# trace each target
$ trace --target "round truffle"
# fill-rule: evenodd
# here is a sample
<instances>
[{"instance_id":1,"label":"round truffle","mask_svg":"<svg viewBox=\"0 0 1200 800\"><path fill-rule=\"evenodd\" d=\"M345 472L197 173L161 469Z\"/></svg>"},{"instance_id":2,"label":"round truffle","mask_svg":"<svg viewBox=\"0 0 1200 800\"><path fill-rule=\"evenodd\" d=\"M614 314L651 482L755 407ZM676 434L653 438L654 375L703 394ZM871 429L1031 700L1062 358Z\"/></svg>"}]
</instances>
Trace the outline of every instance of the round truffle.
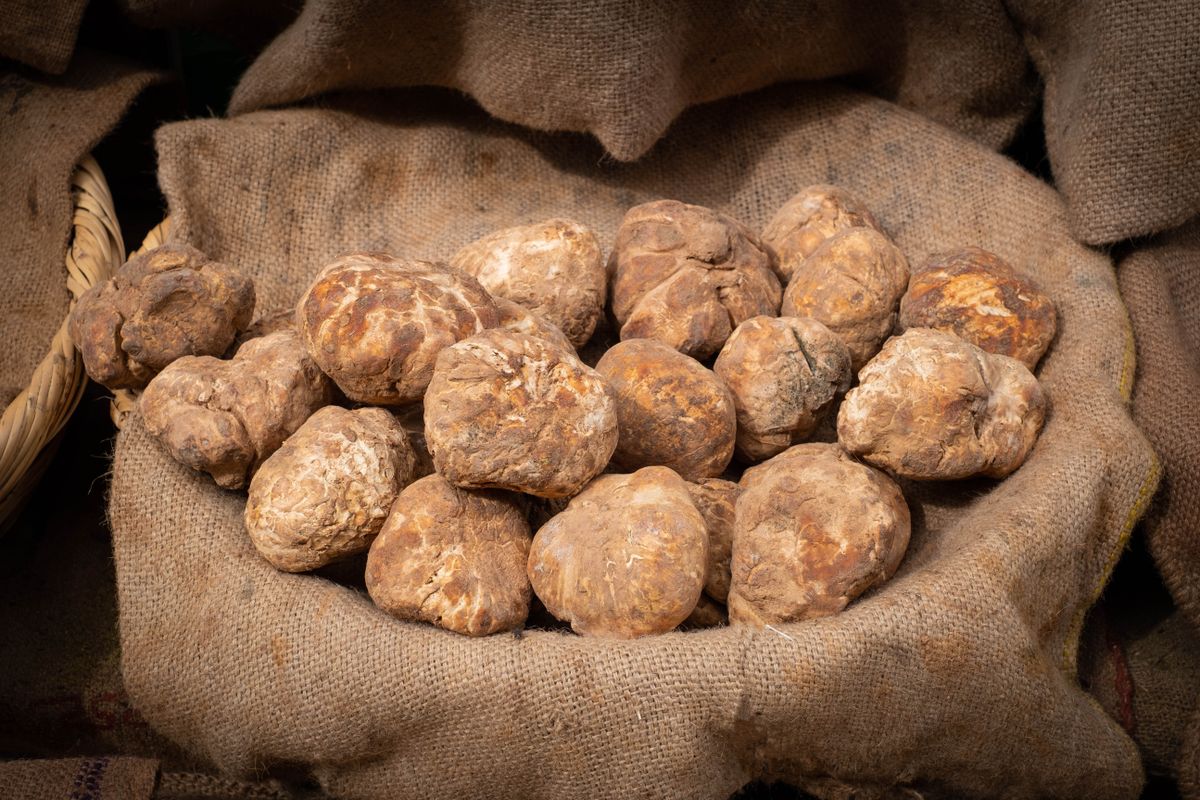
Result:
<instances>
[{"instance_id":1,"label":"round truffle","mask_svg":"<svg viewBox=\"0 0 1200 800\"><path fill-rule=\"evenodd\" d=\"M732 541L734 529L736 502L742 491L739 484L726 480L714 478L707 478L688 483L687 488L693 503L704 519L708 535L708 561L704 591L707 596L720 603L726 602L730 581L730 564Z\"/></svg>"},{"instance_id":2,"label":"round truffle","mask_svg":"<svg viewBox=\"0 0 1200 800\"><path fill-rule=\"evenodd\" d=\"M255 301L253 281L230 267L212 260L190 246L168 244L137 254L117 270L113 277L90 288L79 300L70 315L69 332L82 356L88 376L110 389L142 389L156 373L180 357L192 355L220 356L228 350L238 334L252 319Z\"/></svg>"},{"instance_id":3,"label":"round truffle","mask_svg":"<svg viewBox=\"0 0 1200 800\"><path fill-rule=\"evenodd\" d=\"M778 314L782 291L769 252L746 226L710 209L665 199L633 207L625 216L618 231L608 267L613 276L612 310L620 326L620 339L654 338L685 354L701 360L717 352L737 325L753 316Z\"/></svg>"},{"instance_id":4,"label":"round truffle","mask_svg":"<svg viewBox=\"0 0 1200 800\"><path fill-rule=\"evenodd\" d=\"M913 479L953 479L979 475L1004 478L1022 464L1036 441L1046 414L1046 398L1038 381L1022 363L1010 357L990 354L950 333L928 329L913 329L888 341L880 353L859 374L859 385L848 393L838 413L838 441L849 452L896 475Z\"/></svg>"},{"instance_id":5,"label":"round truffle","mask_svg":"<svg viewBox=\"0 0 1200 800\"><path fill-rule=\"evenodd\" d=\"M276 568L288 572L308 571L366 550L380 529L398 492L412 480L414 457L403 428L391 414L380 408L363 408L352 411L329 405L312 415L260 468L250 483L244 524L257 551Z\"/></svg>"},{"instance_id":6,"label":"round truffle","mask_svg":"<svg viewBox=\"0 0 1200 800\"><path fill-rule=\"evenodd\" d=\"M828 238L796 268L784 295L781 314L785 316L810 317L825 325L845 342L850 352L852 370L857 371L874 355L895 326L897 305L907 286L909 276L907 262L901 251L885 236L873 228L855 227L846 229Z\"/></svg>"},{"instance_id":7,"label":"round truffle","mask_svg":"<svg viewBox=\"0 0 1200 800\"><path fill-rule=\"evenodd\" d=\"M147 432L156 438L176 460L192 468L209 473L220 487L242 489L256 469L317 410L331 401L332 385L311 359L293 330L285 330L245 342L230 361L207 356L186 356L175 360L150 381L138 403Z\"/></svg>"},{"instance_id":8,"label":"round truffle","mask_svg":"<svg viewBox=\"0 0 1200 800\"><path fill-rule=\"evenodd\" d=\"M669 467L688 480L719 476L731 461L736 435L736 416L733 396L717 376L694 359L652 339L631 339L614 346L601 358L596 368L614 393L620 433L614 457L617 463L627 469L656 465Z\"/></svg>"},{"instance_id":9,"label":"round truffle","mask_svg":"<svg viewBox=\"0 0 1200 800\"><path fill-rule=\"evenodd\" d=\"M762 241L775 252L777 273L785 287L799 264L810 255L830 236L848 228L861 227L880 229L878 224L861 200L845 189L831 185L813 185L802 190L786 202L762 231Z\"/></svg>"},{"instance_id":10,"label":"round truffle","mask_svg":"<svg viewBox=\"0 0 1200 800\"><path fill-rule=\"evenodd\" d=\"M539 338L493 328L445 349L439 356L424 402L426 436L436 469L453 484L464 487L509 489L543 497L571 496L604 469L618 441L616 406L601 377L569 352Z\"/></svg>"},{"instance_id":11,"label":"round truffle","mask_svg":"<svg viewBox=\"0 0 1200 800\"><path fill-rule=\"evenodd\" d=\"M374 253L347 254L325 267L300 299L296 313L297 328L315 361L351 400L369 404L400 405L420 400L429 382L435 358L442 349L498 323L498 314L491 297L474 278L447 265L400 258Z\"/></svg>"},{"instance_id":12,"label":"round truffle","mask_svg":"<svg viewBox=\"0 0 1200 800\"><path fill-rule=\"evenodd\" d=\"M815 319L800 317L757 317L745 322L736 329L715 361L713 369L729 389L733 397L737 419L737 451L742 459L754 462L768 458L809 437L829 412L836 397L848 389L851 378L851 361L848 349L840 338Z\"/></svg>"},{"instance_id":13,"label":"round truffle","mask_svg":"<svg viewBox=\"0 0 1200 800\"><path fill-rule=\"evenodd\" d=\"M910 513L899 487L888 476L851 458L836 445L811 443L794 447L745 473L736 511L728 608L731 622L758 625L786 623L835 614L866 591L890 578L903 558L910 538Z\"/></svg>"},{"instance_id":14,"label":"round truffle","mask_svg":"<svg viewBox=\"0 0 1200 800\"><path fill-rule=\"evenodd\" d=\"M531 539L530 529L522 511L508 493L491 490L469 490L455 487L439 475L429 475L409 485L398 495L380 533L371 546L366 565L366 589L377 606L399 619L427 622L468 636L483 636L520 627L528 617L531 591L526 569Z\"/></svg>"},{"instance_id":15,"label":"round truffle","mask_svg":"<svg viewBox=\"0 0 1200 800\"><path fill-rule=\"evenodd\" d=\"M588 342L603 312L606 298L606 273L600 244L592 231L579 223L563 219L552 219L540 223L509 228L488 235L459 250L450 261L452 265L472 275L494 296L508 299L535 313L560 329L575 348Z\"/></svg>"},{"instance_id":16,"label":"round truffle","mask_svg":"<svg viewBox=\"0 0 1200 800\"><path fill-rule=\"evenodd\" d=\"M976 247L968 247L934 256L913 274L900 304L899 324L901 328L931 328L952 333L990 353L1014 357L1033 370L1056 334L1056 314L1054 304L1032 281L1017 272L997 255Z\"/></svg>"},{"instance_id":17,"label":"round truffle","mask_svg":"<svg viewBox=\"0 0 1200 800\"><path fill-rule=\"evenodd\" d=\"M605 475L596 479L535 534L527 570L534 591L552 615L568 623L579 634L612 638L630 638L669 631L683 622L697 605L706 578L708 537L704 520L691 501L684 480L664 467L649 467L628 475Z\"/></svg>"},{"instance_id":18,"label":"round truffle","mask_svg":"<svg viewBox=\"0 0 1200 800\"><path fill-rule=\"evenodd\" d=\"M498 297L493 297L498 313L498 327L511 332L541 338L557 346L570 353L575 354L575 348L562 332L557 327L540 316L511 301Z\"/></svg>"}]
</instances>

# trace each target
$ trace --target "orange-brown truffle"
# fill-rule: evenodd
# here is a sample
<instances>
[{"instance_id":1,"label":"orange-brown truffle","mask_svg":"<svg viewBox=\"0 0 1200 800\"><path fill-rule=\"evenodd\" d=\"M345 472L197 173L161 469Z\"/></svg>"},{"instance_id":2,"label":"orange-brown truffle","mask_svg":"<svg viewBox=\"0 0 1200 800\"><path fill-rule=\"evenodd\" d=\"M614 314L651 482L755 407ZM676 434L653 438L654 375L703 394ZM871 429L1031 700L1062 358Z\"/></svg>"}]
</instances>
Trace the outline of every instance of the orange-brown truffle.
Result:
<instances>
[{"instance_id":1,"label":"orange-brown truffle","mask_svg":"<svg viewBox=\"0 0 1200 800\"><path fill-rule=\"evenodd\" d=\"M814 185L805 188L786 202L762 231L762 242L773 250L776 256L777 272L785 287L801 262L815 251L826 239L842 230L854 227L867 227L879 230L879 226L862 201L845 189L830 185Z\"/></svg>"},{"instance_id":2,"label":"orange-brown truffle","mask_svg":"<svg viewBox=\"0 0 1200 800\"><path fill-rule=\"evenodd\" d=\"M737 502L728 608L731 622L758 625L788 623L837 613L866 591L888 579L895 572L907 548L910 534L910 513L899 487L883 473L854 460L836 445L813 443L798 445L746 472L741 482L744 491Z\"/></svg>"},{"instance_id":3,"label":"orange-brown truffle","mask_svg":"<svg viewBox=\"0 0 1200 800\"><path fill-rule=\"evenodd\" d=\"M451 631L472 636L483 636L520 627L528 617L531 593L526 571L531 539L529 526L513 495L501 491L460 489L435 474L410 484L398 495L378 536L371 546L366 568L366 589L377 606L399 619L428 622Z\"/></svg>"}]
</instances>

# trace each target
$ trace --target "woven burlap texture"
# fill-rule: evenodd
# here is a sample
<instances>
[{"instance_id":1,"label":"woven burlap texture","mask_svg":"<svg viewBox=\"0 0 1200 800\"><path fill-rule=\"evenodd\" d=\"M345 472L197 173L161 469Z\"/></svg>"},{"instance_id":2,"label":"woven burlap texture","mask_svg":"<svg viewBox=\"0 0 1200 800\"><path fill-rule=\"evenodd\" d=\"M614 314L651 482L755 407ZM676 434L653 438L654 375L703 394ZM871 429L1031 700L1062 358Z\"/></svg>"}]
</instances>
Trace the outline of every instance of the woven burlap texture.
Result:
<instances>
[{"instance_id":1,"label":"woven burlap texture","mask_svg":"<svg viewBox=\"0 0 1200 800\"><path fill-rule=\"evenodd\" d=\"M71 60L87 0L0 0L0 57L12 59L47 73L58 74L65 72Z\"/></svg>"},{"instance_id":2,"label":"woven burlap texture","mask_svg":"<svg viewBox=\"0 0 1200 800\"><path fill-rule=\"evenodd\" d=\"M958 243L983 245L1036 276L1060 307L1059 335L1040 372L1054 409L1030 460L1006 481L907 487L915 524L910 552L894 581L836 617L760 631L730 628L612 643L546 631L476 640L388 618L353 590L313 576L279 574L258 557L242 529L243 498L172 462L133 417L117 439L111 500L125 682L135 704L156 729L240 776L275 764L306 765L336 797L387 797L400 786L412 796L546 798L672 797L723 798L754 777L780 778L832 796L852 785L868 795L897 785L936 794L1117 798L1137 796L1143 778L1136 746L1076 684L1078 631L1157 480L1157 462L1127 412L1133 367L1132 338L1111 262L1070 239L1060 197L1011 162L894 105L834 87L777 89L690 111L651 157L632 165L613 164L583 137L533 135L458 108L413 114L411 96L394 95L373 114L346 99L342 108L278 111L168 125L158 133L160 177L178 237L253 274L264 313L288 307L323 262L352 247L439 258L491 229L557 215L574 216L596 228L607 247L625 208L659 196L709 205L759 227L796 189L813 182L838 182L861 194L912 260Z\"/></svg>"}]
</instances>

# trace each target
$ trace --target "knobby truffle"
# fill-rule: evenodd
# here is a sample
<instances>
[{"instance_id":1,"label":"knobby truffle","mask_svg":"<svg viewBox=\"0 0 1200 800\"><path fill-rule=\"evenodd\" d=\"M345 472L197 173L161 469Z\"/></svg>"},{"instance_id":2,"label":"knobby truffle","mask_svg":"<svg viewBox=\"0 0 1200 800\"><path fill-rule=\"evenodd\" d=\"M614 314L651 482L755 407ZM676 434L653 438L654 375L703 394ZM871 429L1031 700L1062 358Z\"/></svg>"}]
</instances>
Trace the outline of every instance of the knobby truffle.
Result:
<instances>
[{"instance_id":1,"label":"knobby truffle","mask_svg":"<svg viewBox=\"0 0 1200 800\"><path fill-rule=\"evenodd\" d=\"M901 328L932 328L952 333L990 353L1006 355L1017 359L1033 370L1056 334L1055 304L1026 277L1020 274L997 255L976 247L968 247L935 256L913 274L907 291L901 300L899 320Z\"/></svg>"},{"instance_id":2,"label":"knobby truffle","mask_svg":"<svg viewBox=\"0 0 1200 800\"><path fill-rule=\"evenodd\" d=\"M737 452L746 461L759 461L777 454L810 436L828 413L836 397L848 389L851 377L851 361L848 349L840 338L815 319L799 317L757 317L745 322L736 329L715 361L713 369L732 393L737 417Z\"/></svg>"},{"instance_id":3,"label":"knobby truffle","mask_svg":"<svg viewBox=\"0 0 1200 800\"><path fill-rule=\"evenodd\" d=\"M843 230L827 239L797 267L784 295L781 314L785 316L813 317L841 337L850 351L853 370L857 371L874 355L895 325L897 305L908 284L909 274L905 256L888 238L873 228L854 227Z\"/></svg>"},{"instance_id":4,"label":"knobby truffle","mask_svg":"<svg viewBox=\"0 0 1200 800\"><path fill-rule=\"evenodd\" d=\"M377 606L400 619L428 622L449 630L472 636L481 636L520 627L528 617L531 592L526 570L532 535L524 514L510 493L491 490L471 490L454 487L439 475L430 475L409 485L397 497L378 537L371 546L366 568L366 589Z\"/></svg>"},{"instance_id":5,"label":"knobby truffle","mask_svg":"<svg viewBox=\"0 0 1200 800\"><path fill-rule=\"evenodd\" d=\"M140 389L169 364L186 355L224 355L239 332L250 324L256 298L252 281L229 266L211 260L194 248L183 245L163 245L133 257L118 269L113 277L88 289L71 312L69 327L71 337L80 351L89 377L110 389Z\"/></svg>"},{"instance_id":6,"label":"knobby truffle","mask_svg":"<svg viewBox=\"0 0 1200 800\"><path fill-rule=\"evenodd\" d=\"M1021 465L1035 443L1045 416L1046 400L1039 382L1021 362L1007 356L990 354L952 334L928 329L913 329L891 340L859 374L860 385L847 394L838 416L838 441L851 453L898 476L915 479L955 479L978 474L1003 478Z\"/></svg>"},{"instance_id":7,"label":"knobby truffle","mask_svg":"<svg viewBox=\"0 0 1200 800\"><path fill-rule=\"evenodd\" d=\"M441 351L424 401L427 442L437 471L453 484L466 487L511 489L541 497L563 497L572 495L603 470L618 443L617 408L601 376L568 351L540 338L493 328Z\"/></svg>"},{"instance_id":8,"label":"knobby truffle","mask_svg":"<svg viewBox=\"0 0 1200 800\"><path fill-rule=\"evenodd\" d=\"M181 463L211 475L220 487L241 489L257 468L315 411L331 402L332 386L307 353L293 330L285 330L245 342L230 361L207 356L185 356L171 363L149 383L139 402L146 429Z\"/></svg>"},{"instance_id":9,"label":"knobby truffle","mask_svg":"<svg viewBox=\"0 0 1200 800\"><path fill-rule=\"evenodd\" d=\"M667 466L689 480L720 475L731 460L736 434L736 415L733 397L718 376L693 359L653 339L631 339L614 346L598 361L597 370L614 392L620 435L614 456L618 464L628 469L657 465Z\"/></svg>"},{"instance_id":10,"label":"knobby truffle","mask_svg":"<svg viewBox=\"0 0 1200 800\"><path fill-rule=\"evenodd\" d=\"M852 459L838 445L811 443L794 447L745 473L741 482L743 492L737 502L728 606L731 621L759 625L793 622L838 613L862 593L888 579L895 572L907 548L910 534L910 512L898 486L881 472Z\"/></svg>"},{"instance_id":11,"label":"knobby truffle","mask_svg":"<svg viewBox=\"0 0 1200 800\"><path fill-rule=\"evenodd\" d=\"M498 324L498 314L491 297L473 277L446 265L370 253L355 253L341 257L323 269L298 303L296 315L297 327L314 360L351 400L369 404L396 405L419 401L432 375L434 359L443 348Z\"/></svg>"},{"instance_id":12,"label":"knobby truffle","mask_svg":"<svg viewBox=\"0 0 1200 800\"><path fill-rule=\"evenodd\" d=\"M810 255L829 237L847 228L860 227L880 229L878 224L861 200L841 187L829 185L813 185L804 189L786 202L762 231L762 242L773 250L777 258L777 271L782 283L786 286L799 264Z\"/></svg>"},{"instance_id":13,"label":"knobby truffle","mask_svg":"<svg viewBox=\"0 0 1200 800\"><path fill-rule=\"evenodd\" d=\"M707 208L664 199L634 207L623 218L610 259L610 271L613 275L612 310L620 326L621 339L654 338L685 354L703 360L719 350L736 325L754 316L778 314L782 289L774 272L773 257L754 233L740 223Z\"/></svg>"},{"instance_id":14,"label":"knobby truffle","mask_svg":"<svg viewBox=\"0 0 1200 800\"><path fill-rule=\"evenodd\" d=\"M596 479L535 534L527 570L534 591L552 615L569 623L578 634L614 638L630 638L669 631L684 621L696 606L706 579L708 538L704 520L691 501L684 480L664 467L649 467L628 475L605 475Z\"/></svg>"},{"instance_id":15,"label":"knobby truffle","mask_svg":"<svg viewBox=\"0 0 1200 800\"><path fill-rule=\"evenodd\" d=\"M311 570L366 550L380 529L398 492L412 480L415 459L403 428L387 410L365 407L354 411L328 405L311 416L258 470L251 482L245 512L245 526L257 551L280 571L296 572Z\"/></svg>"},{"instance_id":16,"label":"knobby truffle","mask_svg":"<svg viewBox=\"0 0 1200 800\"><path fill-rule=\"evenodd\" d=\"M474 276L492 294L512 301L532 311L560 329L574 347L581 347L591 336L603 312L606 298L606 271L599 242L592 231L579 223L562 219L552 219L540 223L514 227L495 232L466 246L453 256L451 264Z\"/></svg>"}]
</instances>

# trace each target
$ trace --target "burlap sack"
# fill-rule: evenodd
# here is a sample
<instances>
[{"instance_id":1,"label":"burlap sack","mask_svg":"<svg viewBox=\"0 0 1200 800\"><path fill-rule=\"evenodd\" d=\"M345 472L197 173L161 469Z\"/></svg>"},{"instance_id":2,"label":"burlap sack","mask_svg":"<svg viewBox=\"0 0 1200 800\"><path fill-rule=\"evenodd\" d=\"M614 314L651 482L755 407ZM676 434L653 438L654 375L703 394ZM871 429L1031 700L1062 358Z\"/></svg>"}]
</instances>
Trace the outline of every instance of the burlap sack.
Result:
<instances>
[{"instance_id":1,"label":"burlap sack","mask_svg":"<svg viewBox=\"0 0 1200 800\"><path fill-rule=\"evenodd\" d=\"M1111 262L1071 240L1059 196L1010 162L891 104L835 88L792 86L688 112L652 156L635 165L615 165L579 136L534 136L459 108L417 114L411 95L391 96L380 107L407 111L373 114L351 107L271 112L169 125L158 132L160 178L179 237L254 274L264 312L288 307L323 261L351 247L439 257L491 228L556 215L575 216L596 227L608 245L624 208L663 195L711 205L758 226L798 187L816 181L840 182L861 193L912 259L952 244L979 243L1035 274L1060 307L1060 333L1040 372L1054 409L1030 462L1005 482L908 487L915 525L910 554L892 583L837 617L756 632L737 627L618 643L538 631L474 640L388 618L359 593L314 576L279 574L257 556L241 527L244 500L170 460L133 417L117 439L111 497L124 675L133 702L156 729L236 775L284 765L309 769L334 796L649 797L723 798L753 777L780 778L833 797L853 785L867 795L894 785L926 794L1120 798L1136 796L1143 778L1136 747L1075 682L1079 627L1157 480L1156 460L1127 413L1134 353Z\"/></svg>"},{"instance_id":2,"label":"burlap sack","mask_svg":"<svg viewBox=\"0 0 1200 800\"><path fill-rule=\"evenodd\" d=\"M47 73L60 74L66 70L71 59L87 0L0 0L0 57L13 59Z\"/></svg>"},{"instance_id":3,"label":"burlap sack","mask_svg":"<svg viewBox=\"0 0 1200 800\"><path fill-rule=\"evenodd\" d=\"M842 76L999 149L1034 106L1033 73L1016 32L999 0L950 1L896 0L866 4L833 0L811 3L770 0L753 3L619 0L579 3L572 0L493 2L466 0L436 4L308 0L294 22L273 41L246 72L231 101L232 113L288 104L332 90L436 85L466 91L494 116L541 130L591 132L618 161L644 156L684 108L784 81Z\"/></svg>"},{"instance_id":4,"label":"burlap sack","mask_svg":"<svg viewBox=\"0 0 1200 800\"><path fill-rule=\"evenodd\" d=\"M0 762L0 797L4 800L138 800L150 800L153 795L158 771L158 763L151 759L108 757L95 757L48 760L27 760Z\"/></svg>"},{"instance_id":5,"label":"burlap sack","mask_svg":"<svg viewBox=\"0 0 1200 800\"><path fill-rule=\"evenodd\" d=\"M0 316L0 338L5 344L0 350L0 410L28 384L36 365L42 360L69 307L64 259L72 222L71 176L77 164L119 120L135 97L155 78L154 74L107 56L80 51L67 74L60 77L38 76L25 69L0 72L0 213L0 271L4 276L5 313Z\"/></svg>"}]
</instances>

